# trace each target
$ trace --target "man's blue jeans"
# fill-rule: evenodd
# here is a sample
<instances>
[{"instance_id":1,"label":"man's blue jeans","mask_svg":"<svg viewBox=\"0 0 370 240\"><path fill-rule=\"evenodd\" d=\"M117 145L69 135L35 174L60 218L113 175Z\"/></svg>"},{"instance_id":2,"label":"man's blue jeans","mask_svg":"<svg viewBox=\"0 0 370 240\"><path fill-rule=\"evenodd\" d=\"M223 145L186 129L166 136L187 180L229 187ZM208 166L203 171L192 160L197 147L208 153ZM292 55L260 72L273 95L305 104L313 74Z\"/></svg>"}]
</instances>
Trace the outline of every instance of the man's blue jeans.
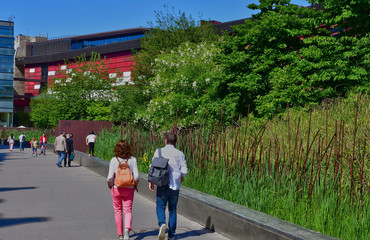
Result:
<instances>
[{"instance_id":1,"label":"man's blue jeans","mask_svg":"<svg viewBox=\"0 0 370 240\"><path fill-rule=\"evenodd\" d=\"M174 190L170 189L168 185L167 186L157 187L156 198L156 210L158 221L158 223L159 227L166 223L166 217L165 213L167 202L168 204L169 215L168 228L168 236L169 238L174 237L177 223L177 205L179 194L179 190Z\"/></svg>"},{"instance_id":2,"label":"man's blue jeans","mask_svg":"<svg viewBox=\"0 0 370 240\"><path fill-rule=\"evenodd\" d=\"M64 155L66 154L65 151L57 151L58 155L58 159L57 163L60 167L61 165L61 164L63 160L66 156Z\"/></svg>"},{"instance_id":3,"label":"man's blue jeans","mask_svg":"<svg viewBox=\"0 0 370 240\"><path fill-rule=\"evenodd\" d=\"M24 142L20 142L20 150L24 151Z\"/></svg>"}]
</instances>

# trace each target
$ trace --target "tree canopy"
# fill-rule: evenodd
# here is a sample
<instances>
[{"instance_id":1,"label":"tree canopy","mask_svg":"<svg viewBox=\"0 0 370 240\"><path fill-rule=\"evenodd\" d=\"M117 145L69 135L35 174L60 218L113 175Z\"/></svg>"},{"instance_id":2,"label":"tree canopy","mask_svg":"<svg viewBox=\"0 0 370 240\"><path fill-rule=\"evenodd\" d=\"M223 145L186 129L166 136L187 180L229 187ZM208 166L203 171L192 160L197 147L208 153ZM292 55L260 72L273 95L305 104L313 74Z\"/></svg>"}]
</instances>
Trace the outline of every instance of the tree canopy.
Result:
<instances>
[{"instance_id":1,"label":"tree canopy","mask_svg":"<svg viewBox=\"0 0 370 240\"><path fill-rule=\"evenodd\" d=\"M257 12L243 24L233 27L233 34L216 35L215 27L208 23L198 25L194 19L182 12L156 12L157 20L141 41L141 51L134 54L132 72L134 86L124 86L112 87L111 83L118 80L110 78L105 60L94 54L89 62L82 56L69 65L76 65L65 70L50 86L50 91L32 100L33 113L32 119L38 124L53 125L57 119L78 119L140 122L149 127L168 128L177 115L180 124L194 124L194 119L200 115L219 120L224 113L223 122L227 124L231 121L231 116L246 116L250 110L255 117L268 118L284 112L288 103L292 107L301 108L319 104L324 98L345 97L349 94L358 92L369 93L370 89L369 72L369 39L367 15L370 3L361 0L351 1L310 1L321 4L321 9L302 7L291 4L289 0L260 0L258 4L251 4L247 6ZM47 118L42 116L37 106L42 106L51 115ZM339 34L333 35L336 30Z\"/></svg>"}]
</instances>

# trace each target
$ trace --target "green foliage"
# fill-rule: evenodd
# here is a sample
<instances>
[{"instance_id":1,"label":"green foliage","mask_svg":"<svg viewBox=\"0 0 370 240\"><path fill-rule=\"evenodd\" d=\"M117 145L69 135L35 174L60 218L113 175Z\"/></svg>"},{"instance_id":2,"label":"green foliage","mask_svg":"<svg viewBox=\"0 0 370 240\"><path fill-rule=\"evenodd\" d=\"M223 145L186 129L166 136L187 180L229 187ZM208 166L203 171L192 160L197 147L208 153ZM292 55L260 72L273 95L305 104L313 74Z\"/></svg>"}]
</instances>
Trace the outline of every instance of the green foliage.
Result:
<instances>
[{"instance_id":1,"label":"green foliage","mask_svg":"<svg viewBox=\"0 0 370 240\"><path fill-rule=\"evenodd\" d=\"M95 148L95 154L96 156L106 160L109 161L114 157L114 153L113 150L115 146L120 139L120 134L119 129L118 127L114 127L111 129L102 129L99 133L97 137L98 141L96 141Z\"/></svg>"},{"instance_id":2,"label":"green foliage","mask_svg":"<svg viewBox=\"0 0 370 240\"><path fill-rule=\"evenodd\" d=\"M85 55L76 58L73 63L66 61L67 69L59 71L60 76L55 77L49 86L52 93L58 100L62 106L63 110L61 114L62 118L61 119L73 120L86 119L92 120L105 118L107 114L107 107L112 97L112 84L115 80L109 77L109 69L105 60L101 58L99 54L93 53L90 59L86 59ZM93 115L89 115L90 112Z\"/></svg>"},{"instance_id":3,"label":"green foliage","mask_svg":"<svg viewBox=\"0 0 370 240\"><path fill-rule=\"evenodd\" d=\"M220 50L214 44L205 42L197 44L191 43L185 43L168 53L162 53L155 59L155 63L153 70L155 77L151 82L146 94L150 95L151 99L145 111L138 118L149 126L159 126L166 129L175 117L177 113L183 113L179 123L181 125L187 125L191 123L193 114L205 114L206 107L213 105L217 105L217 102L212 102L214 85L217 84L218 80L222 75L222 67L216 64L213 59Z\"/></svg>"},{"instance_id":4,"label":"green foliage","mask_svg":"<svg viewBox=\"0 0 370 240\"><path fill-rule=\"evenodd\" d=\"M145 111L147 101L147 97L141 87L137 85L126 85L122 86L118 86L115 91L113 99L116 99L111 104L111 120L118 123L122 121L127 122L133 122L137 114L141 111Z\"/></svg>"},{"instance_id":5,"label":"green foliage","mask_svg":"<svg viewBox=\"0 0 370 240\"><path fill-rule=\"evenodd\" d=\"M361 37L368 33L370 28L369 14L370 10L370 2L367 0L353 0L349 1L327 0L310 0L310 2L317 3L321 4L321 7L325 10L322 17L323 21L328 27L332 26L340 31L340 35L349 36L354 36Z\"/></svg>"},{"instance_id":6,"label":"green foliage","mask_svg":"<svg viewBox=\"0 0 370 240\"><path fill-rule=\"evenodd\" d=\"M156 13L156 23L148 23L151 27L150 31L147 32L145 37L141 41L141 51L134 55L134 61L135 63L132 70L133 81L137 84L147 86L154 75L151 69L155 64L155 60L158 54L170 52L172 49L176 49L179 45L186 42L195 43L199 43L207 41L214 41L219 37L216 33L215 28L206 22L201 26L197 26L195 19L191 16L186 16L186 14L181 11L177 14L166 9L166 14L160 11Z\"/></svg>"},{"instance_id":7,"label":"green foliage","mask_svg":"<svg viewBox=\"0 0 370 240\"><path fill-rule=\"evenodd\" d=\"M236 104L236 113L246 116L249 103L257 117L271 117L284 111L287 103L293 106L303 107L307 105L317 105L325 98L330 98L340 96L345 96L347 92L353 89L363 92L368 92L369 66L369 34L362 38L348 37L335 38L329 36L330 32L319 27L322 20L322 11L290 5L287 1L266 1L249 7L262 11L255 15L253 20L247 20L245 24L235 27L234 36L224 36L221 45L223 51L219 58L220 62L225 66L225 77L220 84L220 98Z\"/></svg>"},{"instance_id":8,"label":"green foliage","mask_svg":"<svg viewBox=\"0 0 370 240\"><path fill-rule=\"evenodd\" d=\"M110 119L111 108L110 103L109 101L93 101L88 107L87 105L86 111L87 115L86 120L101 121L109 121Z\"/></svg>"},{"instance_id":9,"label":"green foliage","mask_svg":"<svg viewBox=\"0 0 370 240\"><path fill-rule=\"evenodd\" d=\"M56 126L59 120L110 120L110 103L113 94L112 83L118 80L118 78L111 78L107 62L101 58L99 54L93 53L89 60L83 55L75 58L74 62L65 61L67 68L60 71L50 84L48 92L42 93L38 96L32 99L30 104L32 109L31 118L36 127L43 127L47 128ZM116 72L116 75L120 73Z\"/></svg>"},{"instance_id":10,"label":"green foliage","mask_svg":"<svg viewBox=\"0 0 370 240\"><path fill-rule=\"evenodd\" d=\"M32 110L31 113L31 119L36 127L43 128L50 128L54 127L58 124L58 120L61 119L61 110L62 106L56 97L48 93L43 93L31 99L30 106Z\"/></svg>"}]
</instances>

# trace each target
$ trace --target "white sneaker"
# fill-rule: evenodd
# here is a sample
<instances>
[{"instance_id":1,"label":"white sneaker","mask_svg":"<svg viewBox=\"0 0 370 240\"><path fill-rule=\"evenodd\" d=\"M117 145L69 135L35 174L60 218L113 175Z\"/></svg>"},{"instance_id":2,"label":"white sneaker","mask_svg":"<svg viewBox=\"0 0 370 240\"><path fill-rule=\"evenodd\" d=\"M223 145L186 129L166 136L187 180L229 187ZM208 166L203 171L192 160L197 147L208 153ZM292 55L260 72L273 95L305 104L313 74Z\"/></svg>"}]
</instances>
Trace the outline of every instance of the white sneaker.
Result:
<instances>
[{"instance_id":1,"label":"white sneaker","mask_svg":"<svg viewBox=\"0 0 370 240\"><path fill-rule=\"evenodd\" d=\"M163 240L165 239L165 235L166 229L167 228L166 224L162 224L159 230L158 239L159 240Z\"/></svg>"},{"instance_id":2,"label":"white sneaker","mask_svg":"<svg viewBox=\"0 0 370 240\"><path fill-rule=\"evenodd\" d=\"M124 229L124 235L123 239L129 239L129 229Z\"/></svg>"}]
</instances>

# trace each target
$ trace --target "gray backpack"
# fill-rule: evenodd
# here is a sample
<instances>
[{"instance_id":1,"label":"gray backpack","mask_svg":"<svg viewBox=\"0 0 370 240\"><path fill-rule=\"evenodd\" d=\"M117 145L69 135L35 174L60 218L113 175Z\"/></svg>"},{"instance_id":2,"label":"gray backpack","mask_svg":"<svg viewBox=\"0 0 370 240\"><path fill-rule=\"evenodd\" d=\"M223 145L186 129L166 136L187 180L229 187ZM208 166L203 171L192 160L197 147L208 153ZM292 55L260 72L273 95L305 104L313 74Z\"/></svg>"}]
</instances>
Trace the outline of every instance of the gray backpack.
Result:
<instances>
[{"instance_id":1,"label":"gray backpack","mask_svg":"<svg viewBox=\"0 0 370 240\"><path fill-rule=\"evenodd\" d=\"M165 158L163 158L161 154L161 150L159 147L158 152L159 157L154 157L151 165L148 172L148 181L158 186L164 186L169 184L169 168L168 163L169 159Z\"/></svg>"}]
</instances>

